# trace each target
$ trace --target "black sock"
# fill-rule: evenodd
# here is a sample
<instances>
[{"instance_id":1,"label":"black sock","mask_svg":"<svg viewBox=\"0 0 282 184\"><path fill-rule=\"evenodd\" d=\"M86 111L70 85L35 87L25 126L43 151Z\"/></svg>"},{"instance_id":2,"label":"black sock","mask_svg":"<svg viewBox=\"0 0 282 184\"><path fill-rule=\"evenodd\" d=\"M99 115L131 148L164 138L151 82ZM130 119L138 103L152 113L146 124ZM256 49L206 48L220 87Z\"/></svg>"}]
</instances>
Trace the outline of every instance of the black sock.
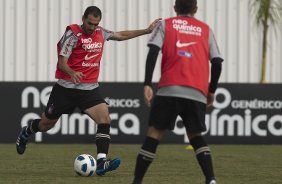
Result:
<instances>
[{"instance_id":1,"label":"black sock","mask_svg":"<svg viewBox=\"0 0 282 184\"><path fill-rule=\"evenodd\" d=\"M97 154L99 153L103 153L107 154L109 149L110 139L110 134L109 136L110 130L110 124L99 124L98 127L96 134L96 142L97 150Z\"/></svg>"},{"instance_id":2,"label":"black sock","mask_svg":"<svg viewBox=\"0 0 282 184\"><path fill-rule=\"evenodd\" d=\"M141 183L146 172L149 166L152 162L155 157L156 150L159 143L159 140L150 137L146 137L146 138L142 147L137 157L134 175L134 182L132 183Z\"/></svg>"},{"instance_id":3,"label":"black sock","mask_svg":"<svg viewBox=\"0 0 282 184\"><path fill-rule=\"evenodd\" d=\"M39 131L39 123L41 119L35 119L33 120L29 123L28 124L26 131L26 135L29 136L33 134L34 134Z\"/></svg>"},{"instance_id":4,"label":"black sock","mask_svg":"<svg viewBox=\"0 0 282 184\"><path fill-rule=\"evenodd\" d=\"M206 180L206 182L210 182L211 180L215 178L213 169L211 153L210 149L202 136L198 136L190 140L190 142L194 149L198 162L201 167L202 171L205 176Z\"/></svg>"}]
</instances>

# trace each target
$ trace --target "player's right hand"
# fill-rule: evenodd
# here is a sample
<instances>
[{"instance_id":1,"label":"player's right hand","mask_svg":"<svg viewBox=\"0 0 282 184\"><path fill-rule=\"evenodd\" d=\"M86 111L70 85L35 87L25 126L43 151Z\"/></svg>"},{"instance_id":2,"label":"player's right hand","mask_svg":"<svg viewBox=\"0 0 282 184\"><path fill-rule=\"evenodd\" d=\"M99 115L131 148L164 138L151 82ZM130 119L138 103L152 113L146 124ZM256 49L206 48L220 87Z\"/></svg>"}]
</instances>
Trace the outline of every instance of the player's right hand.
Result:
<instances>
[{"instance_id":1,"label":"player's right hand","mask_svg":"<svg viewBox=\"0 0 282 184\"><path fill-rule=\"evenodd\" d=\"M70 75L72 82L76 84L80 83L80 79L84 77L84 74L81 72L74 72L74 73Z\"/></svg>"},{"instance_id":2,"label":"player's right hand","mask_svg":"<svg viewBox=\"0 0 282 184\"><path fill-rule=\"evenodd\" d=\"M145 87L144 85L144 100L147 106L150 107L151 106L151 102L154 94L153 90L151 86L146 85Z\"/></svg>"}]
</instances>

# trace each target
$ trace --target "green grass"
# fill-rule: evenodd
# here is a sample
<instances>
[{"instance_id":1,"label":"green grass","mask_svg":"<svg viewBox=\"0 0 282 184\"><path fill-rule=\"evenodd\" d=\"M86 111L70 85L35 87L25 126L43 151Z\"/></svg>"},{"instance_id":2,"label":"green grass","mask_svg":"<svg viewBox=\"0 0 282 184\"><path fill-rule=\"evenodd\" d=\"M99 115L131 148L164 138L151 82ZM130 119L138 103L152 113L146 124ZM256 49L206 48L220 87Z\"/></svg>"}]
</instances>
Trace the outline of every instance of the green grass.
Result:
<instances>
[{"instance_id":1,"label":"green grass","mask_svg":"<svg viewBox=\"0 0 282 184\"><path fill-rule=\"evenodd\" d=\"M75 174L73 170L73 163L76 156L82 153L88 153L95 156L95 145L85 144L29 144L25 154L23 155L17 155L14 144L0 144L0 184L58 184L56 183L64 184L128 184L132 181L136 156L141 145L115 144L111 144L109 157L113 157L117 156L122 159L122 163L119 169L102 177L95 176L91 177L80 177ZM216 176L219 184L282 184L282 145L211 145ZM185 145L165 145L161 144L158 149L157 156L146 175L144 180L144 184L204 184L204 179L201 172L194 155L193 150L187 150Z\"/></svg>"}]
</instances>

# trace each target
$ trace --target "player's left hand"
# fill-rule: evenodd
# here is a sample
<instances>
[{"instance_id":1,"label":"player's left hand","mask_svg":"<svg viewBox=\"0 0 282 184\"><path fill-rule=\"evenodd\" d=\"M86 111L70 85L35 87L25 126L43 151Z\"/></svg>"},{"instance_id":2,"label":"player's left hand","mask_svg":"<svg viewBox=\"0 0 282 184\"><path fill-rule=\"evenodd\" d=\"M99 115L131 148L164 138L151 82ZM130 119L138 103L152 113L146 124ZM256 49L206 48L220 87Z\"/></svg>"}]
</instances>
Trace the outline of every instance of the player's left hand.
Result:
<instances>
[{"instance_id":1,"label":"player's left hand","mask_svg":"<svg viewBox=\"0 0 282 184\"><path fill-rule=\"evenodd\" d=\"M149 26L146 30L147 33L151 33L158 25L159 27L160 21L162 18L157 18L159 19L154 20Z\"/></svg>"}]
</instances>

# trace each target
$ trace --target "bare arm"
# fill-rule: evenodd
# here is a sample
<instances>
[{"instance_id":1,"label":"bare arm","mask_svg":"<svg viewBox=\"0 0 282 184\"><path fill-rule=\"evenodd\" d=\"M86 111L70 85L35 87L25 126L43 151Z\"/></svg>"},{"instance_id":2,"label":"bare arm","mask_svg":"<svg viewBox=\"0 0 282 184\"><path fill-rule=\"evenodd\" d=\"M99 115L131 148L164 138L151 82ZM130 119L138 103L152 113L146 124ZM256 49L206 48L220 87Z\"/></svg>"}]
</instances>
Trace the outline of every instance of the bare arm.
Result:
<instances>
[{"instance_id":1,"label":"bare arm","mask_svg":"<svg viewBox=\"0 0 282 184\"><path fill-rule=\"evenodd\" d=\"M157 19L149 25L149 27L145 29L137 30L132 30L116 32L114 36L109 39L114 40L121 41L131 39L136 37L151 33L154 29L154 28L158 26L159 22L162 19L159 19L161 18Z\"/></svg>"},{"instance_id":2,"label":"bare arm","mask_svg":"<svg viewBox=\"0 0 282 184\"><path fill-rule=\"evenodd\" d=\"M80 83L80 79L84 77L83 73L81 72L76 72L69 67L67 63L68 59L68 58L63 56L59 56L59 59L58 66L62 71L70 76L73 83L78 84L76 83Z\"/></svg>"}]
</instances>

